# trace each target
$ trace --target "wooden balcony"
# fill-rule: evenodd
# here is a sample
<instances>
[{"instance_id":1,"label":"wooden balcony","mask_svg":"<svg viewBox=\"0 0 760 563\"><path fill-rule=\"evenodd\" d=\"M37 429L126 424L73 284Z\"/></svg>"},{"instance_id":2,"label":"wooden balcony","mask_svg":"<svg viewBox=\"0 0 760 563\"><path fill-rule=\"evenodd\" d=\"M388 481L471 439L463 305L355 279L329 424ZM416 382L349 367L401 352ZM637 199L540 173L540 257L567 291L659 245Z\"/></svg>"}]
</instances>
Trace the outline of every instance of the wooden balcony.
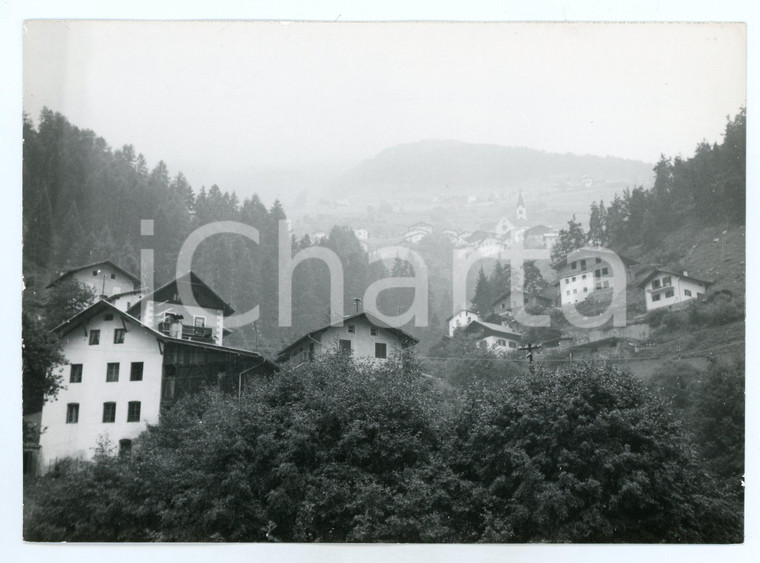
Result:
<instances>
[{"instance_id":1,"label":"wooden balcony","mask_svg":"<svg viewBox=\"0 0 760 563\"><path fill-rule=\"evenodd\" d=\"M214 343L212 327L198 327L190 325L186 325L182 324L182 333L181 338L185 340L190 340ZM158 324L158 331L169 336L170 332L171 323L163 322Z\"/></svg>"}]
</instances>

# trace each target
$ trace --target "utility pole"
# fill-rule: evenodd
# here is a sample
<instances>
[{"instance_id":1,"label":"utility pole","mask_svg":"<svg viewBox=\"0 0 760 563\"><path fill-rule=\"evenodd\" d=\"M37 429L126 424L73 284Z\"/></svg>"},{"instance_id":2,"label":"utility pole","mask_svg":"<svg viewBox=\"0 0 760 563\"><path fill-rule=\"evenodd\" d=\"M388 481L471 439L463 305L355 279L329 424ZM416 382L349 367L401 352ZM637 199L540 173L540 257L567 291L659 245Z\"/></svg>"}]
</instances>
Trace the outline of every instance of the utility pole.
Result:
<instances>
[{"instance_id":1,"label":"utility pole","mask_svg":"<svg viewBox=\"0 0 760 563\"><path fill-rule=\"evenodd\" d=\"M526 357L528 358L530 364L534 363L533 362L533 350L537 350L537 349L541 348L541 344L536 344L528 343L527 345L522 347L518 348L520 350L527 351Z\"/></svg>"}]
</instances>

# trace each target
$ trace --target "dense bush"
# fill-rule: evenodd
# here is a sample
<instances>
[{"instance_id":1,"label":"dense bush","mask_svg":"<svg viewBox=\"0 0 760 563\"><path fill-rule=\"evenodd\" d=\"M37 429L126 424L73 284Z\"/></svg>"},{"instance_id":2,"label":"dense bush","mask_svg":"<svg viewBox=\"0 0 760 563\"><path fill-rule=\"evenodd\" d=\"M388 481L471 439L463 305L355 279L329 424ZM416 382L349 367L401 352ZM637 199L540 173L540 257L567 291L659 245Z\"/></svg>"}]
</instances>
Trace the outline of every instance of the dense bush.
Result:
<instances>
[{"instance_id":1,"label":"dense bush","mask_svg":"<svg viewBox=\"0 0 760 563\"><path fill-rule=\"evenodd\" d=\"M659 401L634 378L611 367L580 364L554 371L538 368L505 378L481 378L460 391L423 376L413 357L399 357L378 368L334 356L265 381L238 400L211 390L188 398L163 415L160 423L144 433L130 456L116 457L103 452L91 463L41 478L26 493L25 539L48 541L125 541L470 542L487 541L740 541L740 525L730 503L719 496L710 477L696 465L687 438Z\"/></svg>"}]
</instances>

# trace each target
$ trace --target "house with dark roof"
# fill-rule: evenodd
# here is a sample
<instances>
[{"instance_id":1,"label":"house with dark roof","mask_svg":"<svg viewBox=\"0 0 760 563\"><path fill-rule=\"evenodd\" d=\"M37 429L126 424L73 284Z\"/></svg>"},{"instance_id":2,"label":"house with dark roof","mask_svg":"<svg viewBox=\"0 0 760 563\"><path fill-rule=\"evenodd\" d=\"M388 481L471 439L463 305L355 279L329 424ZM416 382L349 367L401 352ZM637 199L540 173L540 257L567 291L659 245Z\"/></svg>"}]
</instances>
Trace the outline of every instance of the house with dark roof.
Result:
<instances>
[{"instance_id":1,"label":"house with dark roof","mask_svg":"<svg viewBox=\"0 0 760 563\"><path fill-rule=\"evenodd\" d=\"M194 272L188 272L153 291L129 307L126 311L147 326L174 337L215 344L223 345L225 335L230 334L224 325L224 319L234 313L234 309ZM195 303L183 303L182 294L193 295Z\"/></svg>"},{"instance_id":2,"label":"house with dark roof","mask_svg":"<svg viewBox=\"0 0 760 563\"><path fill-rule=\"evenodd\" d=\"M133 442L149 424L157 424L162 408L168 408L181 397L210 385L232 393L240 394L258 378L277 372L278 366L257 352L220 346L211 343L176 337L148 326L105 300L101 300L52 330L59 338L66 364L56 368L56 374L62 378L65 386L54 399L45 403L42 410L38 469L45 472L63 458L92 458L103 439L122 451L129 450Z\"/></svg>"},{"instance_id":3,"label":"house with dark roof","mask_svg":"<svg viewBox=\"0 0 760 563\"><path fill-rule=\"evenodd\" d=\"M487 322L480 320L474 320L463 328L459 334L466 336L475 336L478 342L482 342L494 351L505 353L506 352L515 351L519 346L520 340L522 336L508 326Z\"/></svg>"},{"instance_id":4,"label":"house with dark roof","mask_svg":"<svg viewBox=\"0 0 760 563\"><path fill-rule=\"evenodd\" d=\"M79 282L90 287L97 296L109 297L125 292L137 290L141 287L140 278L132 273L122 268L111 261L107 260L89 264L62 272L59 277L47 285L47 289L68 279L74 279Z\"/></svg>"},{"instance_id":5,"label":"house with dark roof","mask_svg":"<svg viewBox=\"0 0 760 563\"><path fill-rule=\"evenodd\" d=\"M557 271L559 292L562 305L582 302L595 291L614 287L615 281L611 264L593 248L584 248L574 251L572 261L565 257L551 266ZM638 262L624 256L618 255L626 270L626 287L633 277L632 267Z\"/></svg>"},{"instance_id":6,"label":"house with dark roof","mask_svg":"<svg viewBox=\"0 0 760 563\"><path fill-rule=\"evenodd\" d=\"M342 319L342 326L327 325L306 334L287 346L278 353L278 362L296 365L312 361L319 355L337 349L355 357L382 361L388 358L394 351L408 348L418 344L418 339L399 328L388 325L367 312L360 312Z\"/></svg>"},{"instance_id":7,"label":"house with dark roof","mask_svg":"<svg viewBox=\"0 0 760 563\"><path fill-rule=\"evenodd\" d=\"M685 271L680 273L676 271L662 268L655 268L637 283L638 287L643 288L644 292L647 311L670 306L701 297L703 296L707 289L714 282L698 279L690 275Z\"/></svg>"},{"instance_id":8,"label":"house with dark roof","mask_svg":"<svg viewBox=\"0 0 760 563\"><path fill-rule=\"evenodd\" d=\"M551 298L541 293L525 291L523 294L524 306L530 308L537 308L535 307L546 308L551 307L555 304ZM510 315L512 311L511 296L511 290L507 290L498 296L491 305L491 310L496 314L500 316Z\"/></svg>"}]
</instances>

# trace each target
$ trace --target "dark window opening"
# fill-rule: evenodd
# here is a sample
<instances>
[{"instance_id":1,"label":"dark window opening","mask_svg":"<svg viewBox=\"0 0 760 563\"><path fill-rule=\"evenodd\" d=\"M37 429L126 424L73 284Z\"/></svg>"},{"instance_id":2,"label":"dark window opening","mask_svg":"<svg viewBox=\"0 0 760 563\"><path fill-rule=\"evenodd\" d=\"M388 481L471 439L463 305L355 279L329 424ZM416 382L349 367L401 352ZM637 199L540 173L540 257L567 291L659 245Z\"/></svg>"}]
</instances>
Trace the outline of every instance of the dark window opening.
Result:
<instances>
[{"instance_id":1,"label":"dark window opening","mask_svg":"<svg viewBox=\"0 0 760 563\"><path fill-rule=\"evenodd\" d=\"M114 423L116 416L116 402L105 402L103 405L103 423Z\"/></svg>"},{"instance_id":2,"label":"dark window opening","mask_svg":"<svg viewBox=\"0 0 760 563\"><path fill-rule=\"evenodd\" d=\"M82 383L82 374L83 368L82 364L71 364L70 383Z\"/></svg>"},{"instance_id":3,"label":"dark window opening","mask_svg":"<svg viewBox=\"0 0 760 563\"><path fill-rule=\"evenodd\" d=\"M106 382L118 382L119 376L119 363L107 363L107 373Z\"/></svg>"},{"instance_id":4,"label":"dark window opening","mask_svg":"<svg viewBox=\"0 0 760 563\"><path fill-rule=\"evenodd\" d=\"M128 404L128 409L127 422L139 422L140 420L141 403L138 401L130 401Z\"/></svg>"},{"instance_id":5,"label":"dark window opening","mask_svg":"<svg viewBox=\"0 0 760 563\"><path fill-rule=\"evenodd\" d=\"M67 408L66 423L78 423L79 409L79 403L67 403Z\"/></svg>"},{"instance_id":6,"label":"dark window opening","mask_svg":"<svg viewBox=\"0 0 760 563\"><path fill-rule=\"evenodd\" d=\"M387 358L387 344L383 343L376 343L375 346L375 357L383 359Z\"/></svg>"},{"instance_id":7,"label":"dark window opening","mask_svg":"<svg viewBox=\"0 0 760 563\"><path fill-rule=\"evenodd\" d=\"M345 340L341 339L339 342L341 352L347 354L351 354L351 341L349 340Z\"/></svg>"},{"instance_id":8,"label":"dark window opening","mask_svg":"<svg viewBox=\"0 0 760 563\"><path fill-rule=\"evenodd\" d=\"M116 344L120 344L124 343L125 335L126 332L124 328L114 329L114 343Z\"/></svg>"},{"instance_id":9,"label":"dark window opening","mask_svg":"<svg viewBox=\"0 0 760 563\"><path fill-rule=\"evenodd\" d=\"M89 336L89 345L98 345L100 340L100 330L94 329L96 330L91 330Z\"/></svg>"},{"instance_id":10,"label":"dark window opening","mask_svg":"<svg viewBox=\"0 0 760 563\"><path fill-rule=\"evenodd\" d=\"M128 439L120 439L119 442L119 455L125 455L130 453L132 448L132 440Z\"/></svg>"},{"instance_id":11,"label":"dark window opening","mask_svg":"<svg viewBox=\"0 0 760 563\"><path fill-rule=\"evenodd\" d=\"M143 362L132 362L131 364L130 377L130 381L142 381L143 377L143 366L144 366Z\"/></svg>"}]
</instances>

